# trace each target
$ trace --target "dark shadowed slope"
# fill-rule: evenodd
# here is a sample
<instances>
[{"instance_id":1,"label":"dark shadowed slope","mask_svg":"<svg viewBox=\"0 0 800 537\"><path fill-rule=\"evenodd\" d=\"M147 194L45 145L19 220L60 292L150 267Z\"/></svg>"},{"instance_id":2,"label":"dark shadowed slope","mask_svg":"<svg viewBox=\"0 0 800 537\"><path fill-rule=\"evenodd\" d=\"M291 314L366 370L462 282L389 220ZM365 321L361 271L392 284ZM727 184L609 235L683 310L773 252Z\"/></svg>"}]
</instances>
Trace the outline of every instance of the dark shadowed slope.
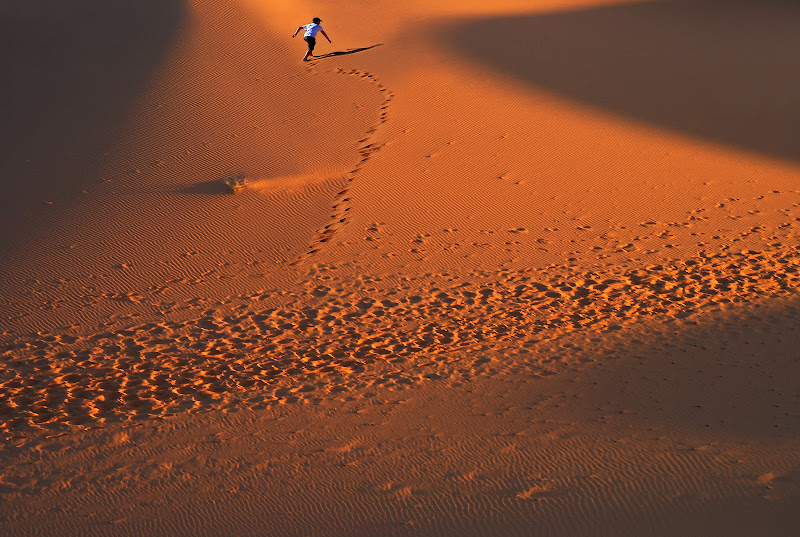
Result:
<instances>
[{"instance_id":1,"label":"dark shadowed slope","mask_svg":"<svg viewBox=\"0 0 800 537\"><path fill-rule=\"evenodd\" d=\"M606 7L570 12L479 20L455 25L444 36L448 43L460 45L466 53L525 82L643 121L737 147L785 159L800 162L800 3L780 0L753 1L743 0L678 0ZM492 44L500 42L507 44L500 55Z\"/></svg>"},{"instance_id":2,"label":"dark shadowed slope","mask_svg":"<svg viewBox=\"0 0 800 537\"><path fill-rule=\"evenodd\" d=\"M0 178L3 194L0 198L0 226L4 231L0 240L0 253L24 243L25 231L46 216L41 212L44 202L56 200L60 206L83 187L97 182L96 171L104 153L130 114L136 98L144 89L168 52L186 16L184 0L139 0L132 2L113 0L80 0L68 2L6 2L0 5L0 69L3 79L0 89Z\"/></svg>"}]
</instances>

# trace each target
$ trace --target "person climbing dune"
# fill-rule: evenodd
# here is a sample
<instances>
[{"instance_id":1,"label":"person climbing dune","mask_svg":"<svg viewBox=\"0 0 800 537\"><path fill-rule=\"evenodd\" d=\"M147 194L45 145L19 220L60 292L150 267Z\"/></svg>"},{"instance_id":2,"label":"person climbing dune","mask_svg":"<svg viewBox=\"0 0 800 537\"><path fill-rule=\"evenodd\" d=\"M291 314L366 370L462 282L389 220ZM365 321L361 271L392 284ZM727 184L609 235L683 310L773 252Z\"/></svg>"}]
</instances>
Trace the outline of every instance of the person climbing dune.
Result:
<instances>
[{"instance_id":1,"label":"person climbing dune","mask_svg":"<svg viewBox=\"0 0 800 537\"><path fill-rule=\"evenodd\" d=\"M304 39L308 44L308 49L302 61L308 61L309 59L314 57L313 53L316 43L316 36L320 31L331 44L332 42L324 30L320 25L322 21L319 17L313 17L312 23L299 26L293 35L293 39L302 30L304 30Z\"/></svg>"}]
</instances>

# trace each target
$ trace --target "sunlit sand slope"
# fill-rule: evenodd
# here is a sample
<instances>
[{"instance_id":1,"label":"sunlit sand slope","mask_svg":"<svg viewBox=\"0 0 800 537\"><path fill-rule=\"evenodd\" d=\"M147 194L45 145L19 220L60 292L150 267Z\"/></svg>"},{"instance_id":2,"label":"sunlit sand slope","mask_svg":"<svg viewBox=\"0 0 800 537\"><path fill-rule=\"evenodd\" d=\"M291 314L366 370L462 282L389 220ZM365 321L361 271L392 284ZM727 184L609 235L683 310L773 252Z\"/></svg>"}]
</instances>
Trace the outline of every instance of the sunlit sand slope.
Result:
<instances>
[{"instance_id":1,"label":"sunlit sand slope","mask_svg":"<svg viewBox=\"0 0 800 537\"><path fill-rule=\"evenodd\" d=\"M10 171L4 178L19 195L6 198L10 234L5 235L0 270L4 283L3 304L11 322L34 327L94 323L111 315L141 313L125 307L126 297L165 297L181 302L202 296L226 296L234 291L256 290L265 284L253 280L252 272L271 274L303 254L336 213L332 206L361 161L386 97L374 83L348 74L302 67L284 44L243 8L194 2L176 8L179 14L147 72L139 72L133 89L126 84L131 73L104 69L105 64L117 65L119 46L97 51L83 61L84 47L59 34L50 37L57 43L64 41L73 63L61 63L31 52L39 71L51 72L47 85L4 104L22 124L18 133L4 132L14 144L3 148ZM81 96L89 117L55 117L57 143L42 134L53 118L30 121L15 109L39 109L47 99L64 100L57 77L73 77L78 66L85 68L78 89L63 88ZM235 196L226 195L224 179L242 174L255 187ZM86 29L99 22L76 8L62 24ZM162 16L163 6L146 3L130 8L141 21ZM31 59L21 54L9 60L21 84L28 82L22 66ZM20 9L25 29L32 30L44 10ZM102 87L102 100L81 93L82 87ZM56 46L45 39L27 38L40 48ZM91 5L98 17L113 8ZM292 280L293 275L284 270L276 281ZM304 176L302 185L290 178Z\"/></svg>"}]
</instances>

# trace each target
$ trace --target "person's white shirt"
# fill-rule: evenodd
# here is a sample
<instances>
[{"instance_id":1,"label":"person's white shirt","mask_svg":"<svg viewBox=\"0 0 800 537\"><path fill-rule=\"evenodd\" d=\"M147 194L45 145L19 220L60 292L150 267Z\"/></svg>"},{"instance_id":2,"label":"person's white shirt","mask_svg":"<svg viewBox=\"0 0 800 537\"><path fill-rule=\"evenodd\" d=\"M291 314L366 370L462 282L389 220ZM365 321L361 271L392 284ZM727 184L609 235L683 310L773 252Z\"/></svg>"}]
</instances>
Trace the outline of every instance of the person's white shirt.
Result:
<instances>
[{"instance_id":1,"label":"person's white shirt","mask_svg":"<svg viewBox=\"0 0 800 537\"><path fill-rule=\"evenodd\" d=\"M309 23L311 24L304 25L305 30L304 37L311 37L316 38L317 33L323 29L319 24L313 23Z\"/></svg>"}]
</instances>

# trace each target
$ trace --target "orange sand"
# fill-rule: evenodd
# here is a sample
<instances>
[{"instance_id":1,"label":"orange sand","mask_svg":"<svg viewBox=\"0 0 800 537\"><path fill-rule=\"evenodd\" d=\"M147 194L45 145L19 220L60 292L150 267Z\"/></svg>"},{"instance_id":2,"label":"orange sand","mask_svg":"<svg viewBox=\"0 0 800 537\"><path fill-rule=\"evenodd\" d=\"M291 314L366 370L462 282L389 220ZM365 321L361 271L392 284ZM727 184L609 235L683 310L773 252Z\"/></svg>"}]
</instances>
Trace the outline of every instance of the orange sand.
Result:
<instances>
[{"instance_id":1,"label":"orange sand","mask_svg":"<svg viewBox=\"0 0 800 537\"><path fill-rule=\"evenodd\" d=\"M791 2L550 0L340 1L89 0L62 7L36 1L2 8L2 174L0 433L0 528L8 535L793 535L800 520L800 383L797 291L800 286L800 64L800 9ZM303 64L304 43L290 34L317 15L334 43L318 38L317 60ZM235 196L225 191L224 179L244 174L248 182Z\"/></svg>"}]
</instances>

